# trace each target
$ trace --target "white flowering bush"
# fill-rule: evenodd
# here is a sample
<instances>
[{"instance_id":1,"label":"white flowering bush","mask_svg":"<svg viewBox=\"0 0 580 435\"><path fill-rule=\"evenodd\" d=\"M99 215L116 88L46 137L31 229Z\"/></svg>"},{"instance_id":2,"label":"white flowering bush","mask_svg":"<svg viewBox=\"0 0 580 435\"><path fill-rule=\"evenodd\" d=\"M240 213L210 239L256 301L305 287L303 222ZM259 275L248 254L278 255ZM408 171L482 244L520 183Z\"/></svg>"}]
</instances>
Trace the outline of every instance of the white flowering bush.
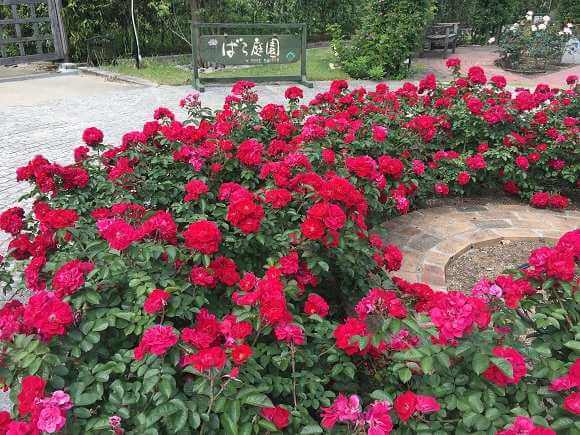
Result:
<instances>
[{"instance_id":1,"label":"white flowering bush","mask_svg":"<svg viewBox=\"0 0 580 435\"><path fill-rule=\"evenodd\" d=\"M505 68L523 72L535 72L544 71L551 65L559 63L565 47L566 42L573 33L573 24L568 24L563 27L553 22L549 16L535 17L533 11L528 11L524 19L515 23L502 33L498 41L500 53L500 65Z\"/></svg>"}]
</instances>

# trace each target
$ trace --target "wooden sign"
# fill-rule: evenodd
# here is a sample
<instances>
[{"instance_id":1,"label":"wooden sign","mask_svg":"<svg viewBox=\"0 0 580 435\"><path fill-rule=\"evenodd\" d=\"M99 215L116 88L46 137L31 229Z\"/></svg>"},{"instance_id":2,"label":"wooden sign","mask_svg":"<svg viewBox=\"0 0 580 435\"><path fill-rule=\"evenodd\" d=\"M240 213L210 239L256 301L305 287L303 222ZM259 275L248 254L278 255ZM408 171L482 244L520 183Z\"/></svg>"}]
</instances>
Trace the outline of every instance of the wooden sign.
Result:
<instances>
[{"instance_id":1,"label":"wooden sign","mask_svg":"<svg viewBox=\"0 0 580 435\"><path fill-rule=\"evenodd\" d=\"M192 22L192 52L193 74L193 88L204 91L199 74L200 61L204 64L211 64L229 66L250 65L280 65L300 62L300 75L261 76L222 78L205 77L202 81L218 83L234 82L240 79L247 79L256 82L287 81L297 81L306 86L314 86L306 80L306 24L236 23L200 23ZM252 34L260 28L277 29L266 34ZM212 29L204 35L202 29ZM240 33L232 32L236 29L243 29Z\"/></svg>"},{"instance_id":2,"label":"wooden sign","mask_svg":"<svg viewBox=\"0 0 580 435\"><path fill-rule=\"evenodd\" d=\"M290 35L205 35L200 37L200 52L202 59L225 65L283 64L293 63L299 61L301 56L301 36Z\"/></svg>"}]
</instances>

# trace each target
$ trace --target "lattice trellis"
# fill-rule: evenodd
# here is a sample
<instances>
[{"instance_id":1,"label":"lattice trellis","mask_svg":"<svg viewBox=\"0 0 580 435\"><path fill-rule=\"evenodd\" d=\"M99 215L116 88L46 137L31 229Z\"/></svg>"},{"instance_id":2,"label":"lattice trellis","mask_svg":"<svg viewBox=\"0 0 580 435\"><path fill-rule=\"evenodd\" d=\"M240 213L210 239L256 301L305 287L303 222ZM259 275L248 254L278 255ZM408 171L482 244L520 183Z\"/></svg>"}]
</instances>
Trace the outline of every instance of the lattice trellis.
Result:
<instances>
[{"instance_id":1,"label":"lattice trellis","mask_svg":"<svg viewBox=\"0 0 580 435\"><path fill-rule=\"evenodd\" d=\"M0 65L8 65L41 61L65 59L68 51L61 11L61 0L0 0Z\"/></svg>"}]
</instances>

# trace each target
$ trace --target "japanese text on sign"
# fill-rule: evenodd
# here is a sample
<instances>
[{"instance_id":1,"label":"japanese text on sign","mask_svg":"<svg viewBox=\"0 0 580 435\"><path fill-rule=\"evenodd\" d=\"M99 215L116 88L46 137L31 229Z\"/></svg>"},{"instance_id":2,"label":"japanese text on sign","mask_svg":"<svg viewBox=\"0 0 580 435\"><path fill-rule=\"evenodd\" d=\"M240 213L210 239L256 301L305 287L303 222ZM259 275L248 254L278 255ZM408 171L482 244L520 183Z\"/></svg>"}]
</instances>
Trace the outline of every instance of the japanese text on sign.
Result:
<instances>
[{"instance_id":1,"label":"japanese text on sign","mask_svg":"<svg viewBox=\"0 0 580 435\"><path fill-rule=\"evenodd\" d=\"M228 65L259 64L275 64L296 62L299 58L301 41L299 36L295 35L234 35L230 36L224 35L203 35L201 39L200 51L204 59Z\"/></svg>"}]
</instances>

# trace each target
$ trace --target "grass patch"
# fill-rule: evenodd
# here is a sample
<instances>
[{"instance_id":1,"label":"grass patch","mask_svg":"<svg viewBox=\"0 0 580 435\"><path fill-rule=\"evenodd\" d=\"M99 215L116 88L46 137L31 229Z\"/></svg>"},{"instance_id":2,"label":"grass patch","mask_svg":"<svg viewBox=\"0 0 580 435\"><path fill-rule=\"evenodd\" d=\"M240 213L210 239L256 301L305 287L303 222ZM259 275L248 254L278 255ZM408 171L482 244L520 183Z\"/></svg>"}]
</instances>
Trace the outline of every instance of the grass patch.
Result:
<instances>
[{"instance_id":1,"label":"grass patch","mask_svg":"<svg viewBox=\"0 0 580 435\"><path fill-rule=\"evenodd\" d=\"M180 68L174 63L163 62L155 58L148 58L143 61L144 68L136 69L132 60L119 60L117 64L105 66L105 69L119 74L143 78L164 85L183 85L191 82L191 73L184 69ZM337 62L330 48L313 48L307 50L307 80L325 80L348 79L347 75L340 69L331 69L329 64ZM201 74L201 78L220 77L225 78L282 75L300 75L300 63L280 65L262 65L232 70L224 70L206 74Z\"/></svg>"}]
</instances>

